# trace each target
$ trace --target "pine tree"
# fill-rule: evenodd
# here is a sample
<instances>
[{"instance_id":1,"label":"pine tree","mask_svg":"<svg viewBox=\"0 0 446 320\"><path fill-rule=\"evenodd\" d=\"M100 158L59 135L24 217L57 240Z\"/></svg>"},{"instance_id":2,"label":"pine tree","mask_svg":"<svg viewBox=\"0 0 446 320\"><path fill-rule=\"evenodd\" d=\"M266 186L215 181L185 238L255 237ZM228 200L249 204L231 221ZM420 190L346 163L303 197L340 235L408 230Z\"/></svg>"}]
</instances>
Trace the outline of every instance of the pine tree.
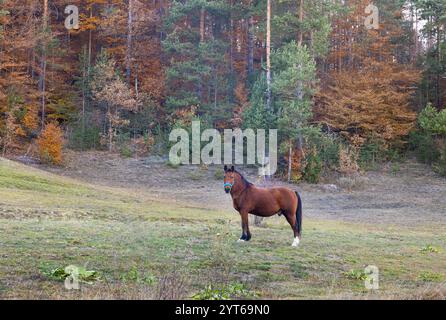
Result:
<instances>
[{"instance_id":1,"label":"pine tree","mask_svg":"<svg viewBox=\"0 0 446 320\"><path fill-rule=\"evenodd\" d=\"M290 181L292 177L292 156L296 145L309 127L309 120L312 116L311 103L314 92L316 80L316 64L306 46L301 46L294 41L292 41L274 52L273 57L273 68L274 72L273 83L273 94L279 114L278 124L280 129L282 140L282 148L287 150L288 154L288 180ZM300 89L296 90L297 86Z\"/></svg>"},{"instance_id":2,"label":"pine tree","mask_svg":"<svg viewBox=\"0 0 446 320\"><path fill-rule=\"evenodd\" d=\"M166 106L168 111L178 115L187 110L195 109L198 116L208 120L209 125L220 127L229 121L234 107L229 100L233 95L229 81L231 77L227 57L230 47L227 42L227 35L224 30L228 26L230 7L225 1L214 1L194 0L185 2L173 1L169 17L165 22L166 38L163 42L163 47L169 58L169 65L166 73L167 95Z\"/></svg>"},{"instance_id":3,"label":"pine tree","mask_svg":"<svg viewBox=\"0 0 446 320\"><path fill-rule=\"evenodd\" d=\"M424 103L431 102L439 109L444 107L444 78L446 74L446 47L444 26L446 25L446 1L442 0L437 1L429 0L416 0L415 5L420 15L420 19L426 21L422 30L423 35L427 41L427 52L424 58L424 63L426 66L424 74L424 88L425 99Z\"/></svg>"}]
</instances>

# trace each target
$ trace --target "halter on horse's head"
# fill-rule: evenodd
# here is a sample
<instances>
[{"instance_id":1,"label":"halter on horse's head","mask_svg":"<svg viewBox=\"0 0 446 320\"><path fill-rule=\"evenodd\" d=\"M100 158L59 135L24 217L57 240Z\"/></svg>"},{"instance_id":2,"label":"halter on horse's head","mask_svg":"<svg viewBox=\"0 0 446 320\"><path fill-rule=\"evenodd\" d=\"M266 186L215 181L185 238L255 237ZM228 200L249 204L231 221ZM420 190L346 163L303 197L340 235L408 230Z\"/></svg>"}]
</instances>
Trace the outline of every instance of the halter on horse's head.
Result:
<instances>
[{"instance_id":1,"label":"halter on horse's head","mask_svg":"<svg viewBox=\"0 0 446 320\"><path fill-rule=\"evenodd\" d=\"M231 191L235 183L235 174L234 176L235 171L235 167L233 165L229 170L228 166L225 166L224 169L225 173L224 180L224 188L226 193L229 194Z\"/></svg>"}]
</instances>

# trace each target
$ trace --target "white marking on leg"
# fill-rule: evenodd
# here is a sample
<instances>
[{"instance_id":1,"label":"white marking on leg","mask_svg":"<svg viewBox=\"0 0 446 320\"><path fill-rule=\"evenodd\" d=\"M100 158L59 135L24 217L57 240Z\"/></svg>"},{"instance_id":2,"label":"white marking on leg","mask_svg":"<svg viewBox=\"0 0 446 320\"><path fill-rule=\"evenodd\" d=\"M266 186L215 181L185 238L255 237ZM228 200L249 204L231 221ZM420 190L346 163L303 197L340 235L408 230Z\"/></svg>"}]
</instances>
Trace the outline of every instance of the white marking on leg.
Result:
<instances>
[{"instance_id":1,"label":"white marking on leg","mask_svg":"<svg viewBox=\"0 0 446 320\"><path fill-rule=\"evenodd\" d=\"M240 239L236 242L241 243L247 242L245 241L246 240Z\"/></svg>"},{"instance_id":2,"label":"white marking on leg","mask_svg":"<svg viewBox=\"0 0 446 320\"><path fill-rule=\"evenodd\" d=\"M294 240L293 244L291 245L294 247L298 247L300 243L300 240L297 236Z\"/></svg>"}]
</instances>

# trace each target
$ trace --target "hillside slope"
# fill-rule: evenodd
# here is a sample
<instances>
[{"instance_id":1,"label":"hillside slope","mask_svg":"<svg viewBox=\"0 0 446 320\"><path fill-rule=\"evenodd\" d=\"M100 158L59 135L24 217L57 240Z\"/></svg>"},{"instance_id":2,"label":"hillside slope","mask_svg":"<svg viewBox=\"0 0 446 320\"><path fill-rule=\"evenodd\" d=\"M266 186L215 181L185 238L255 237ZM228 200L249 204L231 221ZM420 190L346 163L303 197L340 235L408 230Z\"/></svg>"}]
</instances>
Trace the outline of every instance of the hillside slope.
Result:
<instances>
[{"instance_id":1,"label":"hillside slope","mask_svg":"<svg viewBox=\"0 0 446 320\"><path fill-rule=\"evenodd\" d=\"M206 191L202 191L203 207L193 204L162 200L156 194L135 188L105 186L57 175L0 158L0 298L57 299L116 298L128 299L139 298L189 298L198 293L206 296L205 288L212 284L212 290L226 289L232 297L265 298L380 298L445 297L446 241L443 225L424 224L398 227L378 224L347 222L316 218L305 218L303 245L297 250L291 247L292 234L283 218L268 219L264 228L252 228L253 238L252 243L241 245L235 242L240 233L239 218L233 211L224 209L209 209L206 205ZM90 284L81 284L81 290L66 290L63 282L51 276L51 271L70 265L83 266L100 274L100 279ZM380 270L380 290L375 292L365 290L361 274L366 265L377 265Z\"/></svg>"}]
</instances>

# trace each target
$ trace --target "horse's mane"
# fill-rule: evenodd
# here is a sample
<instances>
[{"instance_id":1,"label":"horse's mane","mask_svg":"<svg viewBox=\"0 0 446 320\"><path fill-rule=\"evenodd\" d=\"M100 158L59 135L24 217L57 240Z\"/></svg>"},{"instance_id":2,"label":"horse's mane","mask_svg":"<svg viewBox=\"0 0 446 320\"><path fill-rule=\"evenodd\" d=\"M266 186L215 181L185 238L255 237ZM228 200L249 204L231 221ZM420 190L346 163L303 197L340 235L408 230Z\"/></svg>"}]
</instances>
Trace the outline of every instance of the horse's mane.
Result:
<instances>
[{"instance_id":1,"label":"horse's mane","mask_svg":"<svg viewBox=\"0 0 446 320\"><path fill-rule=\"evenodd\" d=\"M243 183L245 188L247 188L251 186L253 186L253 184L248 181L245 177L243 177L245 176L238 171L236 170L233 172L237 173L240 177Z\"/></svg>"}]
</instances>

